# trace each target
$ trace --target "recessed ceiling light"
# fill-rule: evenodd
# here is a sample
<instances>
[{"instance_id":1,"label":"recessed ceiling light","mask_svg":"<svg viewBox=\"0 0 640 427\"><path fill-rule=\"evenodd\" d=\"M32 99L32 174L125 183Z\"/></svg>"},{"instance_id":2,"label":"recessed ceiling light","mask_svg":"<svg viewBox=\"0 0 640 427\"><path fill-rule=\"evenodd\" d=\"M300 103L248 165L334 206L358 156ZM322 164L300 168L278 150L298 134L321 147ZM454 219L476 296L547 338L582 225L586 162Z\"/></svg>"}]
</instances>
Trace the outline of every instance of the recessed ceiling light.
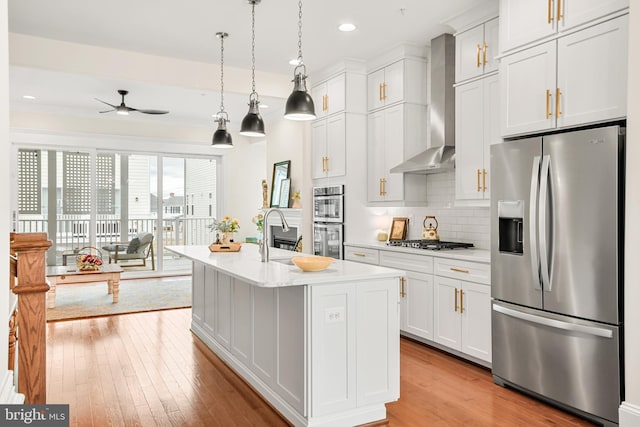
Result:
<instances>
[{"instance_id":1,"label":"recessed ceiling light","mask_svg":"<svg viewBox=\"0 0 640 427\"><path fill-rule=\"evenodd\" d=\"M356 28L356 26L354 24L350 23L344 23L339 25L338 29L343 32L350 32L355 30Z\"/></svg>"},{"instance_id":2,"label":"recessed ceiling light","mask_svg":"<svg viewBox=\"0 0 640 427\"><path fill-rule=\"evenodd\" d=\"M299 65L299 59L297 58L293 59L292 58L289 62L289 64L295 66Z\"/></svg>"},{"instance_id":3,"label":"recessed ceiling light","mask_svg":"<svg viewBox=\"0 0 640 427\"><path fill-rule=\"evenodd\" d=\"M25 99L32 100L36 99L36 97L31 95L23 95L24 100Z\"/></svg>"}]
</instances>

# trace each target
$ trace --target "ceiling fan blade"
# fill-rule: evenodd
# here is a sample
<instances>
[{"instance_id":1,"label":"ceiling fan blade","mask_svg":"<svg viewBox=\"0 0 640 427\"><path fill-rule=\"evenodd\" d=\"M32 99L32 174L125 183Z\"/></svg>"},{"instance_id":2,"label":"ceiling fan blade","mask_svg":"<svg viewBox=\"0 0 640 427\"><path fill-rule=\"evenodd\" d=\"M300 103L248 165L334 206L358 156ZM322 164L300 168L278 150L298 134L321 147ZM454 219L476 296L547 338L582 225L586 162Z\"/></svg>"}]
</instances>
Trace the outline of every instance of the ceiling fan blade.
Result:
<instances>
[{"instance_id":1,"label":"ceiling fan blade","mask_svg":"<svg viewBox=\"0 0 640 427\"><path fill-rule=\"evenodd\" d=\"M99 111L99 113L106 113L111 112L116 110L114 109L110 109L112 110Z\"/></svg>"},{"instance_id":2,"label":"ceiling fan blade","mask_svg":"<svg viewBox=\"0 0 640 427\"><path fill-rule=\"evenodd\" d=\"M155 114L153 115L166 114L170 112L165 110L164 110L144 109L134 109L134 111L136 111L147 114Z\"/></svg>"},{"instance_id":3,"label":"ceiling fan blade","mask_svg":"<svg viewBox=\"0 0 640 427\"><path fill-rule=\"evenodd\" d=\"M116 107L116 106L107 102L101 100L97 98L93 98L96 100L111 107L115 109Z\"/></svg>"}]
</instances>

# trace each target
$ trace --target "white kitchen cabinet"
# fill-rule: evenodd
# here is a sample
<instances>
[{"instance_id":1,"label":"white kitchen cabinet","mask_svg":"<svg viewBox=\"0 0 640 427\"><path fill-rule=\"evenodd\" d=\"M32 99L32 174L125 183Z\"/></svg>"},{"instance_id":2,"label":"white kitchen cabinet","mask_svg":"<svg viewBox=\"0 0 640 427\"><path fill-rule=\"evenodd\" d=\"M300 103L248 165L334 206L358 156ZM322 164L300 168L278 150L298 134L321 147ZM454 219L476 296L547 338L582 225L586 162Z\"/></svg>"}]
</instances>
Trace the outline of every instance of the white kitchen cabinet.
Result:
<instances>
[{"instance_id":1,"label":"white kitchen cabinet","mask_svg":"<svg viewBox=\"0 0 640 427\"><path fill-rule=\"evenodd\" d=\"M232 279L233 283L231 295L232 313L230 349L233 354L247 366L251 366L252 351L253 345L252 339L253 309L252 286L248 283Z\"/></svg>"},{"instance_id":2,"label":"white kitchen cabinet","mask_svg":"<svg viewBox=\"0 0 640 427\"><path fill-rule=\"evenodd\" d=\"M503 114L502 135L507 136L618 119L626 117L626 88L628 33L628 14L502 58L500 68L502 79L501 105Z\"/></svg>"},{"instance_id":3,"label":"white kitchen cabinet","mask_svg":"<svg viewBox=\"0 0 640 427\"><path fill-rule=\"evenodd\" d=\"M388 201L421 202L426 201L426 176L408 175L400 173L389 173L390 169L427 148L426 125L426 106L414 104L401 103L396 105L373 112L368 115L367 174L367 195L370 202Z\"/></svg>"},{"instance_id":4,"label":"white kitchen cabinet","mask_svg":"<svg viewBox=\"0 0 640 427\"><path fill-rule=\"evenodd\" d=\"M500 0L500 49L504 52L565 32L592 21L604 18L608 15L624 10L629 4L629 0L547 0L546 2L525 0Z\"/></svg>"},{"instance_id":5,"label":"white kitchen cabinet","mask_svg":"<svg viewBox=\"0 0 640 427\"><path fill-rule=\"evenodd\" d=\"M376 70L368 74L367 79L367 110L372 111L401 102L415 103L425 105L426 103L426 62L422 60L410 58L406 58L394 62Z\"/></svg>"},{"instance_id":6,"label":"white kitchen cabinet","mask_svg":"<svg viewBox=\"0 0 640 427\"><path fill-rule=\"evenodd\" d=\"M346 174L346 123L347 117L345 113L339 114L323 119L314 121L311 126L312 132L312 179L342 176Z\"/></svg>"},{"instance_id":7,"label":"white kitchen cabinet","mask_svg":"<svg viewBox=\"0 0 640 427\"><path fill-rule=\"evenodd\" d=\"M217 279L217 274L215 270L207 266L208 267L204 267L204 281L205 283L204 292L201 296L203 300L202 304L204 305L204 314L202 318L202 328L206 330L210 334L215 335L216 315L216 309L215 311L218 290Z\"/></svg>"},{"instance_id":8,"label":"white kitchen cabinet","mask_svg":"<svg viewBox=\"0 0 640 427\"><path fill-rule=\"evenodd\" d=\"M455 88L456 94L456 166L455 170L456 200L490 200L489 176L490 170L490 144L501 143L500 130L500 105L499 76L495 73L487 77L459 85Z\"/></svg>"},{"instance_id":9,"label":"white kitchen cabinet","mask_svg":"<svg viewBox=\"0 0 640 427\"><path fill-rule=\"evenodd\" d=\"M491 363L491 303L490 286L476 283L453 279L447 277L435 276L435 341L440 344Z\"/></svg>"},{"instance_id":10,"label":"white kitchen cabinet","mask_svg":"<svg viewBox=\"0 0 640 427\"><path fill-rule=\"evenodd\" d=\"M232 278L225 274L214 272L216 277L215 286L215 305L216 309L211 314L215 316L214 333L214 338L229 351L230 346L231 336L231 311L232 297L231 299Z\"/></svg>"},{"instance_id":11,"label":"white kitchen cabinet","mask_svg":"<svg viewBox=\"0 0 640 427\"><path fill-rule=\"evenodd\" d=\"M317 119L323 117L336 113L345 111L346 105L346 77L345 73L341 73L333 77L312 87L311 93L314 104Z\"/></svg>"},{"instance_id":12,"label":"white kitchen cabinet","mask_svg":"<svg viewBox=\"0 0 640 427\"><path fill-rule=\"evenodd\" d=\"M344 259L350 261L365 263L369 264L378 265L379 263L379 251L375 249L366 248L354 246L345 246L344 251Z\"/></svg>"},{"instance_id":13,"label":"white kitchen cabinet","mask_svg":"<svg viewBox=\"0 0 640 427\"><path fill-rule=\"evenodd\" d=\"M485 74L498 70L498 60L494 58L499 54L498 42L499 38L498 25L499 19L495 18L491 20L460 33L456 34L456 62L455 81L459 82Z\"/></svg>"},{"instance_id":14,"label":"white kitchen cabinet","mask_svg":"<svg viewBox=\"0 0 640 427\"><path fill-rule=\"evenodd\" d=\"M203 321L204 313L204 307L205 269L204 265L200 263L192 262L192 284L193 288L192 295L192 322L193 322L201 326Z\"/></svg>"}]
</instances>

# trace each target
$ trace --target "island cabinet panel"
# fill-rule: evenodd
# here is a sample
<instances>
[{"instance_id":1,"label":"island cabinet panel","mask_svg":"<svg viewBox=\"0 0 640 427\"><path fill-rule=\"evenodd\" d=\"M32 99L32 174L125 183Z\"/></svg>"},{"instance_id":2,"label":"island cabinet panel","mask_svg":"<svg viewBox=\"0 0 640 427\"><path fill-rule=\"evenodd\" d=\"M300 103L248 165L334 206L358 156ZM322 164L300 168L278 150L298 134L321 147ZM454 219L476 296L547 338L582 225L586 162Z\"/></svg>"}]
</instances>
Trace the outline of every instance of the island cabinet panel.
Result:
<instances>
[{"instance_id":1,"label":"island cabinet panel","mask_svg":"<svg viewBox=\"0 0 640 427\"><path fill-rule=\"evenodd\" d=\"M305 287L285 287L276 290L276 302L277 306L276 313L276 351L277 375L275 387L276 391L285 401L296 409L301 414L306 415L305 402L305 359L306 355L305 346Z\"/></svg>"},{"instance_id":2,"label":"island cabinet panel","mask_svg":"<svg viewBox=\"0 0 640 427\"><path fill-rule=\"evenodd\" d=\"M216 302L214 311L215 317L215 327L214 331L215 339L228 350L230 349L231 331L231 277L227 275L218 272L216 275L215 287L216 291L215 296Z\"/></svg>"},{"instance_id":3,"label":"island cabinet panel","mask_svg":"<svg viewBox=\"0 0 640 427\"><path fill-rule=\"evenodd\" d=\"M192 322L202 326L204 314L204 297L205 279L204 275L205 267L202 263L193 262L192 279L192 284L193 288L192 295Z\"/></svg>"},{"instance_id":4,"label":"island cabinet panel","mask_svg":"<svg viewBox=\"0 0 640 427\"><path fill-rule=\"evenodd\" d=\"M357 287L356 331L357 365L357 406L361 406L387 402L399 398L399 359L396 354L399 347L399 301L398 284L396 280L395 286L387 281L380 280L368 282L366 286Z\"/></svg>"},{"instance_id":5,"label":"island cabinet panel","mask_svg":"<svg viewBox=\"0 0 640 427\"><path fill-rule=\"evenodd\" d=\"M258 376L266 383L273 387L275 381L275 371L276 367L275 360L276 324L276 289L255 287L253 290L254 294L253 301L253 347L252 370Z\"/></svg>"},{"instance_id":6,"label":"island cabinet panel","mask_svg":"<svg viewBox=\"0 0 640 427\"><path fill-rule=\"evenodd\" d=\"M216 308L215 304L217 291L216 279L217 273L213 268L208 267L204 267L204 284L201 303L204 307L202 326L209 334L213 335L215 334Z\"/></svg>"},{"instance_id":7,"label":"island cabinet panel","mask_svg":"<svg viewBox=\"0 0 640 427\"><path fill-rule=\"evenodd\" d=\"M231 326L232 330L231 337L231 350L234 355L247 365L250 365L250 360L252 351L252 329L251 331L253 306L252 301L252 285L235 279L231 279L233 284L231 293L232 303L232 318Z\"/></svg>"},{"instance_id":8,"label":"island cabinet panel","mask_svg":"<svg viewBox=\"0 0 640 427\"><path fill-rule=\"evenodd\" d=\"M356 327L355 319L356 307L356 292L353 284L338 284L330 285L311 287L311 358L313 366L311 374L311 390L312 402L311 415L314 417L355 408L356 404Z\"/></svg>"}]
</instances>

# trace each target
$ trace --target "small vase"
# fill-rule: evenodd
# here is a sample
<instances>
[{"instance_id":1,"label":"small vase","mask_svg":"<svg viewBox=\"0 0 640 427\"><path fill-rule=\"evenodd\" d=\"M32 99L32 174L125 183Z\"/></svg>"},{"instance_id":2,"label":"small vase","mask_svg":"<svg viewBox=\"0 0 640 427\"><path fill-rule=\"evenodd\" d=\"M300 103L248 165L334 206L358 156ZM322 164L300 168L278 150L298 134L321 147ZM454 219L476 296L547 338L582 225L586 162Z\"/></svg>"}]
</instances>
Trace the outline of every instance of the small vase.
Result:
<instances>
[{"instance_id":1,"label":"small vase","mask_svg":"<svg viewBox=\"0 0 640 427\"><path fill-rule=\"evenodd\" d=\"M302 207L300 199L298 198L299 199L294 199L292 206L292 208L300 208Z\"/></svg>"},{"instance_id":2,"label":"small vase","mask_svg":"<svg viewBox=\"0 0 640 427\"><path fill-rule=\"evenodd\" d=\"M233 239L233 233L231 232L223 232L221 235L221 243L224 244L230 244Z\"/></svg>"}]
</instances>

